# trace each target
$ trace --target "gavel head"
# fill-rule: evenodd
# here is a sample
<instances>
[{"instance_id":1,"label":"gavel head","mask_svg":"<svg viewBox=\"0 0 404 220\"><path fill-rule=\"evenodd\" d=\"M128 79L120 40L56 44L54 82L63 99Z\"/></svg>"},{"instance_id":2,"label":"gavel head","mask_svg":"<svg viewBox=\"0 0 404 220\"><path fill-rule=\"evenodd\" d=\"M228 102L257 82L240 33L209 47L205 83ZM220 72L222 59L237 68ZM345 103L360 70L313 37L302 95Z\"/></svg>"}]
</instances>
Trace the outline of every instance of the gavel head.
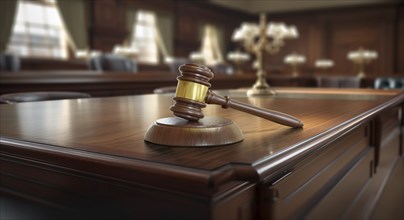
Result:
<instances>
[{"instance_id":1,"label":"gavel head","mask_svg":"<svg viewBox=\"0 0 404 220\"><path fill-rule=\"evenodd\" d=\"M204 66L196 64L184 64L179 67L179 69L181 76L177 77L178 82L175 96L173 99L176 103L169 109L177 116L186 119L190 121L197 121L204 117L201 108L206 107L205 98L209 89L211 85L208 81L214 76L210 69Z\"/></svg>"}]
</instances>

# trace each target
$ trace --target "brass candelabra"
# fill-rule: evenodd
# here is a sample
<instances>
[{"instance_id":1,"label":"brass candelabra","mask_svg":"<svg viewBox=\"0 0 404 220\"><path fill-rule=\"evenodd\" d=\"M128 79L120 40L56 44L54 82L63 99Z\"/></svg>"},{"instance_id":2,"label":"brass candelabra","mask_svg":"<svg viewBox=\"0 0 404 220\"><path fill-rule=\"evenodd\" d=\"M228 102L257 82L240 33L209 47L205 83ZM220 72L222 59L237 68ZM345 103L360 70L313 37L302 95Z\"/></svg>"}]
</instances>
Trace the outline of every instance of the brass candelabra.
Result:
<instances>
[{"instance_id":1,"label":"brass candelabra","mask_svg":"<svg viewBox=\"0 0 404 220\"><path fill-rule=\"evenodd\" d=\"M247 91L247 95L257 96L258 95L273 95L277 93L268 85L266 78L266 74L264 66L264 53L274 54L277 53L284 44L284 39L298 38L298 33L295 26L287 26L283 23L266 23L266 14L261 14L259 25L252 23L243 23L240 28L236 29L233 35L233 41L242 42L245 49L249 52L254 53L256 57L257 73L257 79L252 88Z\"/></svg>"}]
</instances>

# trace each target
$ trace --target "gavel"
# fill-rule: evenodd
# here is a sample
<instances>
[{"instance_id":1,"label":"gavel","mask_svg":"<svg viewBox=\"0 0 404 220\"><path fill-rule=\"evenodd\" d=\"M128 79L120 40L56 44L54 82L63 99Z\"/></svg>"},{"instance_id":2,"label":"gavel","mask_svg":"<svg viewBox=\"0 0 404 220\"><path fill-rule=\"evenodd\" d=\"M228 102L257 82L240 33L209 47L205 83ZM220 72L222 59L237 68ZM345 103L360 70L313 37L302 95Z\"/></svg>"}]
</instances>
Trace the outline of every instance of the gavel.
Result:
<instances>
[{"instance_id":1,"label":"gavel","mask_svg":"<svg viewBox=\"0 0 404 220\"><path fill-rule=\"evenodd\" d=\"M206 104L215 104L220 105L224 108L231 108L264 118L271 121L284 125L297 128L303 127L303 123L298 119L290 115L281 112L255 107L232 99L227 96L221 97L209 89L212 85L208 82L214 75L208 67L196 64L184 64L179 67L179 69L181 76L177 77L178 82L174 99L175 104L169 108L175 116L191 121L197 121L203 118L204 116L201 109L207 106Z\"/></svg>"}]
</instances>

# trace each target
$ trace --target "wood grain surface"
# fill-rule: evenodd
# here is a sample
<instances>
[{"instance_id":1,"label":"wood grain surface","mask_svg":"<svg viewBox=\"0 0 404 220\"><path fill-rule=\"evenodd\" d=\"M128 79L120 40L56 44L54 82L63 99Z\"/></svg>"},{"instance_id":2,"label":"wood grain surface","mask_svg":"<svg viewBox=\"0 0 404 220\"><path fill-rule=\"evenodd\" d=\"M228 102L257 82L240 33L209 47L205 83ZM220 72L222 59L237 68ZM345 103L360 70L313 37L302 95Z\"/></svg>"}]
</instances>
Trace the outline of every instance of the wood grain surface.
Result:
<instances>
[{"instance_id":1,"label":"wood grain surface","mask_svg":"<svg viewBox=\"0 0 404 220\"><path fill-rule=\"evenodd\" d=\"M240 101L261 107L283 112L297 116L306 126L302 129L296 129L285 127L263 119L231 109L222 109L218 106L208 106L204 111L206 116L221 116L232 120L241 128L245 138L243 142L231 145L214 148L169 148L145 143L143 138L147 128L157 119L172 116L168 109L172 102L172 95L150 95L84 99L68 101L51 101L0 106L1 118L1 132L2 142L15 140L43 144L43 148L56 152L60 151L73 150L84 153L90 158L92 153L120 158L139 160L205 170L213 170L231 164L244 164L249 166L271 164L272 159L296 149L303 149L312 142L319 141L327 141L324 137L336 135L343 130L362 122L357 119L365 119L387 105L386 101L392 100L387 104L398 104L403 98L402 93L393 99L392 92L387 92L383 95L374 94L360 95L356 98L349 94L337 94L319 97L306 94L306 98L280 97L257 98L235 97Z\"/></svg>"},{"instance_id":2,"label":"wood grain surface","mask_svg":"<svg viewBox=\"0 0 404 220\"><path fill-rule=\"evenodd\" d=\"M378 191L386 189L385 184L389 172L375 172L392 169L399 159L401 131L400 115L404 94L399 91L315 89L277 88L278 95L273 97L246 97L245 89L217 91L220 95L228 95L236 100L261 107L294 115L306 125L302 129L291 128L242 112L213 105L203 109L206 116L216 116L229 119L238 125L244 134L244 140L236 144L208 147L170 147L151 144L144 141L144 136L148 127L159 118L171 117L172 94L129 96L50 101L0 105L0 174L1 180L0 195L15 196L50 207L50 213L58 213L57 218L97 218L109 216L140 217L158 219L171 217L187 219L221 219L229 217L233 219L272 219L309 216L329 216L328 206L333 207L332 216L357 215L362 218L375 210L374 206L380 197ZM400 200L387 200L392 208ZM357 207L355 212L347 207ZM353 193L337 193L342 190Z\"/></svg>"}]
</instances>

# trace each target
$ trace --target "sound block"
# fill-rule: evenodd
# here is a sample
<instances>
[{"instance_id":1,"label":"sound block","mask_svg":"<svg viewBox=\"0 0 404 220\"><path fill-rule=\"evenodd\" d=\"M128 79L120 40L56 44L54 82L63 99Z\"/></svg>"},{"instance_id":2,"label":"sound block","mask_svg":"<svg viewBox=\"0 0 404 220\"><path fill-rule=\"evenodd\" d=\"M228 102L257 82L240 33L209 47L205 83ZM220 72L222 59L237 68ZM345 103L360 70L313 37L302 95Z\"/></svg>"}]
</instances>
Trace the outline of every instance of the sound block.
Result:
<instances>
[{"instance_id":1,"label":"sound block","mask_svg":"<svg viewBox=\"0 0 404 220\"><path fill-rule=\"evenodd\" d=\"M225 145L236 143L243 140L243 134L237 125L230 120L220 117L205 117L198 121L193 122L177 117L170 117L156 120L148 129L145 135L144 141L160 145L169 146L192 147L201 147Z\"/></svg>"}]
</instances>

